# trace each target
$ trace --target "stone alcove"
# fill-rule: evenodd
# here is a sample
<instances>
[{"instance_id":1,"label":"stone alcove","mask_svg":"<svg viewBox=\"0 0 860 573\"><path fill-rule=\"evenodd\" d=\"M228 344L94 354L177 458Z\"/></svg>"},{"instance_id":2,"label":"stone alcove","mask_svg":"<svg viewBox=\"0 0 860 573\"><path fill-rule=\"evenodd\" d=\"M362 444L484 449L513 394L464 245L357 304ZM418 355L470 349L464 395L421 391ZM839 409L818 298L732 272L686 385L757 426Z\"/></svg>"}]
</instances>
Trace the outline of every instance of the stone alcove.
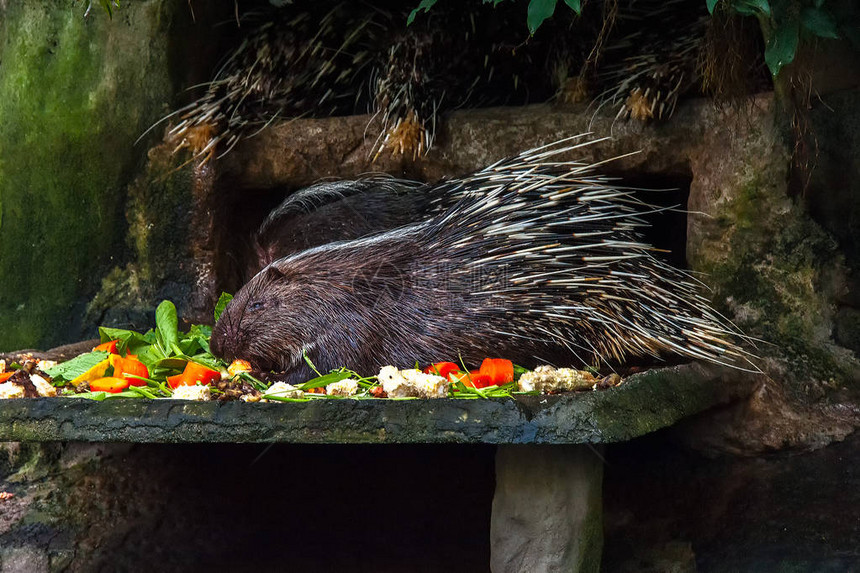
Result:
<instances>
[{"instance_id":1,"label":"stone alcove","mask_svg":"<svg viewBox=\"0 0 860 573\"><path fill-rule=\"evenodd\" d=\"M268 187L256 187L239 179L213 178L211 191L216 206L212 216L214 232L213 279L217 290L235 293L249 277L249 263L256 258L253 248L253 236L268 213L304 184L290 180L264 182ZM614 179L617 185L638 189L636 197L655 210L649 213L643 205L643 218L650 226L641 230L646 241L660 250L657 255L678 268L687 268L687 205L692 177L690 172L627 173L614 171L610 163L601 173ZM415 165L407 165L399 176L408 178ZM321 164L321 173L335 171L334 166ZM320 180L334 179L322 175Z\"/></svg>"},{"instance_id":2,"label":"stone alcove","mask_svg":"<svg viewBox=\"0 0 860 573\"><path fill-rule=\"evenodd\" d=\"M266 206L275 202L271 189L296 189L324 177L349 177L375 170L427 180L463 174L531 146L583 132L615 138L587 150L583 159L594 161L641 150L617 163L617 173L652 187L676 186L689 191L685 257L693 270L708 272L716 304L750 333L770 341L760 349L769 378L747 401L706 415L660 437L684 442L699 451L753 454L789 447L814 448L845 437L857 424L856 323L856 289L845 264L857 266L854 251L842 252L856 240L852 224L842 225L840 216L857 212L851 201L829 202L834 195L844 199L858 178L850 171L848 186L840 186L845 168L831 157L856 157L856 141L838 134L857 123L857 92L849 90L814 103L814 117L832 125L819 136L828 139L825 176L803 193L791 169L792 137L784 131L785 116L770 93L754 98L749 107L716 109L706 100L682 104L672 122L650 125L616 122L612 115L587 108L538 105L518 108L459 111L448 115L434 152L414 164L387 157L370 163L369 148L376 135L367 115L283 123L246 142L224 158L202 167L186 163L187 157L172 154L174 144L161 144L159 130L136 148L131 143L147 126L176 107L176 90L209 77L201 70L186 74L178 61L193 53L216 60L207 31L183 35L194 28L184 1L130 3L113 26L105 18L81 24L33 2L1 3L0 12L11 30L34 30L35 45L51 25L69 31L48 53L62 55L74 44L102 47L82 57L102 73L74 75L80 90L39 90L53 107L99 101L93 115L83 115L84 133L112 133L86 140L99 149L65 146L62 154L42 153L53 148L35 136L61 129L52 117L37 116L26 125L36 144L13 131L15 155L3 155L25 166L3 190L4 234L19 229L20 206L31 199L25 192L63 186L71 197L94 197L99 222L110 221L115 228L98 240L44 241L44 218L30 216L35 243L67 247L90 256L87 266L61 260L61 274L42 273L43 257L32 256L31 272L43 282L64 287L34 300L11 314L18 318L41 300L48 320L63 323L67 339L91 336L99 322L145 329L160 298L175 298L186 321L210 322L212 305L220 290L234 285L224 262L230 240L243 236ZM58 568L75 545L37 522L19 523L3 533L4 549L21 549L29 539L56 550ZM98 454L88 450L84 456L57 453L73 484L91 486L73 479L97 466ZM20 475L20 500L51 494L43 475ZM257 214L238 222L230 216L249 193L259 198ZM151 469L166 460L195 460L164 452L147 459L144 447L128 450ZM32 65L34 84L55 85L54 67ZM144 102L127 102L122 115L98 113L124 96L140 94ZM109 451L108 472L128 467L122 449ZM19 264L2 276L16 290L25 265ZM81 166L93 167L98 176L81 183L74 172ZM487 477L488 455L469 471L473 478ZM18 26L24 6L39 26ZM75 316L68 326L55 318L61 310ZM46 186L36 176L53 172L57 181ZM31 457L21 456L13 463L39 468ZM624 464L619 465L616 488L625 487ZM111 158L110 170L92 160L94 156ZM196 453L211 462L219 447ZM108 494L103 515L117 515ZM69 284L81 285L68 306ZM17 68L4 51L4 71ZM4 110L16 110L13 98L4 98ZM88 304L91 312L81 328L80 317ZM231 1L219 5L228 21ZM648 496L647 485L630 489ZM81 273L76 283L62 273ZM247 450L232 459L247 462ZM125 46L114 54L104 46ZM91 300L101 278L102 291ZM290 477L289 468L276 476Z\"/></svg>"}]
</instances>

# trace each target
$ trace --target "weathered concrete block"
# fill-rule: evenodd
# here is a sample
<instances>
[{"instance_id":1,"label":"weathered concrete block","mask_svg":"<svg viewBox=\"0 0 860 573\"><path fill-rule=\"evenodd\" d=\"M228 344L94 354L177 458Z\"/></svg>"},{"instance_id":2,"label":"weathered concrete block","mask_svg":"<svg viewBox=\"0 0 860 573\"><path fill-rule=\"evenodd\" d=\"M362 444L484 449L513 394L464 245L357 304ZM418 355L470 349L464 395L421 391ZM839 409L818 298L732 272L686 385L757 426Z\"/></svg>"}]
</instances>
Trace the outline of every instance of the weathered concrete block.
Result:
<instances>
[{"instance_id":1,"label":"weathered concrete block","mask_svg":"<svg viewBox=\"0 0 860 573\"><path fill-rule=\"evenodd\" d=\"M548 573L553 572L586 573L599 571L602 546L602 487L603 461L593 449L583 446L499 446L496 459L496 490L493 502L491 528L491 570L495 573Z\"/></svg>"},{"instance_id":2,"label":"weathered concrete block","mask_svg":"<svg viewBox=\"0 0 860 573\"><path fill-rule=\"evenodd\" d=\"M368 443L440 443L547 444L600 443L623 441L664 428L700 411L744 397L755 387L755 376L712 365L690 364L645 372L629 377L623 385L609 390L552 396L519 396L515 399L481 400L420 399L416 400L318 400L302 403L197 402L174 400L114 399L98 402L72 398L37 398L0 401L0 440L39 442L60 440L106 442L161 443L203 442Z\"/></svg>"}]
</instances>

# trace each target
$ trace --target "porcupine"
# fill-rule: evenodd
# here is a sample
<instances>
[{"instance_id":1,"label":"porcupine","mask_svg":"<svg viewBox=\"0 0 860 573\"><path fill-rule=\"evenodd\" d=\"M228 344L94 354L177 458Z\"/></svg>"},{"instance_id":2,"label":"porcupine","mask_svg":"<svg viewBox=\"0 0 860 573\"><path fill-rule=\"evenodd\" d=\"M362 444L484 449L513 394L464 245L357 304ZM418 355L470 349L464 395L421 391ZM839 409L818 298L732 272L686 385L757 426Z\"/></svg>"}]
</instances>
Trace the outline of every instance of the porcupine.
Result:
<instances>
[{"instance_id":1,"label":"porcupine","mask_svg":"<svg viewBox=\"0 0 860 573\"><path fill-rule=\"evenodd\" d=\"M207 157L228 152L242 139L254 135L279 118L292 118L310 114L320 116L353 113L361 98L367 68L373 61L373 46L382 41L379 36L386 28L376 20L385 12L377 11L359 13L352 2L303 2L300 9L282 8L251 12L243 16L244 26L250 31L224 61L203 96L163 119L178 117L179 121L170 131L169 137L192 149L196 157Z\"/></svg>"},{"instance_id":2,"label":"porcupine","mask_svg":"<svg viewBox=\"0 0 860 573\"><path fill-rule=\"evenodd\" d=\"M476 1L465 5L441 2L406 28L406 17L411 7L398 2L312 2L300 0L279 8L253 11L243 17L244 40L229 55L202 96L166 117L179 119L168 135L202 159L227 153L242 139L255 135L279 119L369 112L381 122L380 136L371 150L374 157L386 151L415 158L432 148L440 113L467 106L517 105L552 100L580 102L590 99L618 108L618 116L646 120L671 117L680 96L705 91L701 76L709 18L702 2L694 0L604 0L583 4L583 15L574 18L571 10L560 10L530 38L524 24L524 13L512 2L491 6Z\"/></svg>"},{"instance_id":3,"label":"porcupine","mask_svg":"<svg viewBox=\"0 0 860 573\"><path fill-rule=\"evenodd\" d=\"M531 38L524 24L524 14L511 4L488 6L486 2L464 4L438 3L428 14L422 14L409 28L397 27L389 39L387 51L381 55L370 85L373 95L372 112L381 118L382 130L374 148L377 155L385 151L416 157L426 153L433 146L439 114L463 107L485 107L495 105L517 105L548 100L555 92L554 79L549 61L558 43L553 32L566 30L572 14L562 13ZM578 42L569 38L565 45L572 46Z\"/></svg>"},{"instance_id":4,"label":"porcupine","mask_svg":"<svg viewBox=\"0 0 860 573\"><path fill-rule=\"evenodd\" d=\"M430 197L424 190L426 186L417 182L398 179L388 176L371 176L354 181L321 182L291 194L268 215L252 239L256 257L249 265L249 278L270 263L291 254L327 243L358 238L412 223L429 216L431 206Z\"/></svg>"},{"instance_id":5,"label":"porcupine","mask_svg":"<svg viewBox=\"0 0 860 573\"><path fill-rule=\"evenodd\" d=\"M419 182L395 178L387 175L373 175L354 180L321 182L293 193L269 213L252 238L254 256L246 269L246 280L251 278L265 266L285 256L328 243L359 238L427 219L452 206L461 196Z\"/></svg>"},{"instance_id":6,"label":"porcupine","mask_svg":"<svg viewBox=\"0 0 860 573\"><path fill-rule=\"evenodd\" d=\"M228 152L242 139L252 136L274 121L310 115L315 117L369 112L381 122L381 133L372 150L375 155L385 151L414 157L427 152L433 144L438 113L466 105L481 106L545 101L553 94L552 75L544 68L551 30L542 30L540 40L529 40L522 12L507 4L494 7L475 1L468 5L441 4L406 28L407 7L400 2L297 2L284 7L251 13L243 18L248 34L221 66L203 96L167 117L179 117L168 136L191 149L200 158Z\"/></svg>"},{"instance_id":7,"label":"porcupine","mask_svg":"<svg viewBox=\"0 0 860 573\"><path fill-rule=\"evenodd\" d=\"M297 383L314 375L302 359L305 353L321 371L346 366L364 375L375 374L382 364L407 365L460 358L471 365L488 356L504 356L526 366L544 362L586 365L644 355L658 357L670 354L736 365L749 356L731 337L740 334L699 295L699 284L686 273L657 260L638 234L643 206L629 189L614 186L586 163L558 160L558 156L586 143L562 142L531 150L465 177L432 185L436 194L459 198L454 205L428 220L369 237L317 247L278 260L267 266L237 293L216 324L211 341L212 351L228 359L242 357L261 369L284 370L286 380Z\"/></svg>"},{"instance_id":8,"label":"porcupine","mask_svg":"<svg viewBox=\"0 0 860 573\"><path fill-rule=\"evenodd\" d=\"M631 0L617 11L617 22L602 56L604 61L597 71L595 82L600 90L595 99L599 105L608 104L617 109L617 118L646 121L665 120L672 116L680 98L689 95L709 94L721 99L742 97L748 93L767 88L767 72L762 58L755 55L762 51L748 46L761 41L758 32L729 17L722 8L712 18L707 12L704 3L687 0Z\"/></svg>"}]
</instances>

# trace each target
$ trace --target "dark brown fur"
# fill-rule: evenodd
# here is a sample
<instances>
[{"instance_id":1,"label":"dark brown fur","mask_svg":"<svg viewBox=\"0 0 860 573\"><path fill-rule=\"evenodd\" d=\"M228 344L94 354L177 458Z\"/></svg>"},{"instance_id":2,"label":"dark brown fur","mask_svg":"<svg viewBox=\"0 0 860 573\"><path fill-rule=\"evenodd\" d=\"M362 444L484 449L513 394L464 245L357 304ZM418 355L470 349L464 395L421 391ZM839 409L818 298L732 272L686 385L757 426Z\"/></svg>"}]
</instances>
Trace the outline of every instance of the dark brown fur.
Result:
<instances>
[{"instance_id":1,"label":"dark brown fur","mask_svg":"<svg viewBox=\"0 0 860 573\"><path fill-rule=\"evenodd\" d=\"M344 365L364 375L375 375L381 366L391 364L406 366L460 358L473 365L489 355L510 357L526 364L534 363L535 346L544 348L543 359L554 357L545 344L525 344L491 335L486 311L479 317L469 310L474 300L472 278L448 275L448 270L427 248L428 234L435 231L430 225L422 224L375 238L325 246L274 262L251 280L226 308L212 336L212 351L229 359L243 357L259 368L288 371L290 382L301 382L315 375L301 358L304 352L322 373ZM502 324L506 310L500 307L486 309Z\"/></svg>"},{"instance_id":2,"label":"dark brown fur","mask_svg":"<svg viewBox=\"0 0 860 573\"><path fill-rule=\"evenodd\" d=\"M354 239L378 233L427 218L429 205L429 197L424 184L382 176L376 176L354 181L323 182L301 190L290 195L270 213L254 237L255 260L251 261L247 270L249 279L273 261L311 248L332 242Z\"/></svg>"}]
</instances>

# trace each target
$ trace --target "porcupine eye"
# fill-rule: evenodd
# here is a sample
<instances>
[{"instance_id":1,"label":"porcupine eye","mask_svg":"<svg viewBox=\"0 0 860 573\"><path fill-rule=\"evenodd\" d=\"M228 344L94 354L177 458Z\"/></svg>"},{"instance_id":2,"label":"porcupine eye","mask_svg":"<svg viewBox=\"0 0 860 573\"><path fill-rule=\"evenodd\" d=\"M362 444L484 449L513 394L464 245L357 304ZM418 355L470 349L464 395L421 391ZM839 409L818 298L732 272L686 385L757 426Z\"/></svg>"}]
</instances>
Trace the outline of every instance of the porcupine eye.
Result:
<instances>
[{"instance_id":1,"label":"porcupine eye","mask_svg":"<svg viewBox=\"0 0 860 573\"><path fill-rule=\"evenodd\" d=\"M265 305L264 301L260 300L256 300L254 301L250 301L247 306L247 311L252 312L260 311L264 309L266 305Z\"/></svg>"}]
</instances>

